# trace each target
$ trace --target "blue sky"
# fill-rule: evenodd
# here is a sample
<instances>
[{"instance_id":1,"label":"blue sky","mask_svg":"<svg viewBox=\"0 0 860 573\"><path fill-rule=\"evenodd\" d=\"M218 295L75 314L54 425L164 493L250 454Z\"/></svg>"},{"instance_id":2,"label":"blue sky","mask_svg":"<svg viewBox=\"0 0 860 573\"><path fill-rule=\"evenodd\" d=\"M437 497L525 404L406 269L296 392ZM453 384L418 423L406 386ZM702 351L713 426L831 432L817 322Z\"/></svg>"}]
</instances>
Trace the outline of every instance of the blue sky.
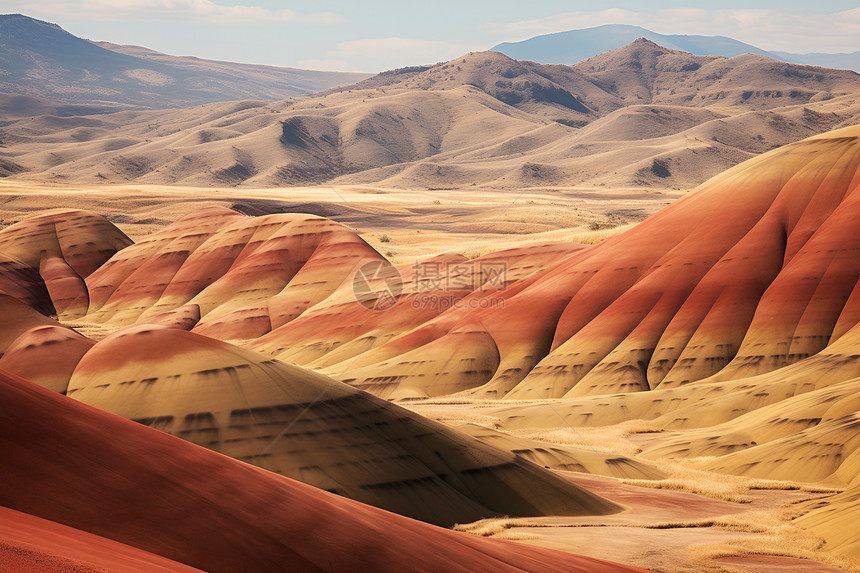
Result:
<instances>
[{"instance_id":1,"label":"blue sky","mask_svg":"<svg viewBox=\"0 0 860 573\"><path fill-rule=\"evenodd\" d=\"M851 52L860 50L860 10L857 0L807 1L764 1L678 2L669 0L654 2L619 1L605 7L595 7L595 3L547 0L441 0L419 3L373 0L362 1L186 0L44 0L38 1L0 0L0 13L20 13L54 22L76 35L96 40L141 45L170 54L297 67L375 72L396 67L447 60L470 51L487 49L502 41L516 41L540 34L611 23L636 24L660 33L726 35L765 49L798 52Z\"/></svg>"}]
</instances>

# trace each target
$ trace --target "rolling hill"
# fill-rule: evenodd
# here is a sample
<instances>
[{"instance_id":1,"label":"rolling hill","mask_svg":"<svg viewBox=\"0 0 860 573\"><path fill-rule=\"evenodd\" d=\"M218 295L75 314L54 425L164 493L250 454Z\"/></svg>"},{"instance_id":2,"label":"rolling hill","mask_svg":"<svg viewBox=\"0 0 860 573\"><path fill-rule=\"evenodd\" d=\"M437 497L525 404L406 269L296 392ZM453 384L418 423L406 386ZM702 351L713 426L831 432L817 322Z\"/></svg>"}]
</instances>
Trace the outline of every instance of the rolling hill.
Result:
<instances>
[{"instance_id":1,"label":"rolling hill","mask_svg":"<svg viewBox=\"0 0 860 573\"><path fill-rule=\"evenodd\" d=\"M598 26L542 35L516 42L503 42L491 48L512 58L550 64L566 64L571 65L623 46L639 38L644 38L667 48L704 56L713 55L730 58L744 54L755 54L776 59L782 59L773 53L725 36L679 35L659 34L639 26L616 24Z\"/></svg>"},{"instance_id":2,"label":"rolling hill","mask_svg":"<svg viewBox=\"0 0 860 573\"><path fill-rule=\"evenodd\" d=\"M788 62L851 70L860 72L860 53L812 53L804 54L765 50L729 37L721 36L662 34L634 25L609 24L590 28L572 30L536 36L522 41L501 43L490 49L517 59L552 64L574 64L581 61L618 48L641 37L671 49L688 52L698 55L716 55L730 58L744 54L754 54Z\"/></svg>"},{"instance_id":3,"label":"rolling hill","mask_svg":"<svg viewBox=\"0 0 860 573\"><path fill-rule=\"evenodd\" d=\"M52 571L93 571L106 566L113 571L188 571L196 568L215 573L241 570L266 571L351 571L358 565L376 571L459 571L463 570L516 571L634 572L643 570L557 551L480 538L442 529L370 507L262 470L88 406L0 371L0 396L5 407L0 417L3 486L0 490L0 511L6 527L0 527L0 552L6 569L30 570L33 565ZM9 535L5 519L18 526Z\"/></svg>"},{"instance_id":4,"label":"rolling hill","mask_svg":"<svg viewBox=\"0 0 860 573\"><path fill-rule=\"evenodd\" d=\"M66 117L44 116L12 122L0 129L0 171L13 178L81 183L142 183L220 186L276 186L319 183L370 184L404 188L484 186L490 188L574 186L688 188L756 154L799 139L856 122L860 116L860 74L784 63L749 54L732 58L690 55L641 40L570 67L513 60L496 52L473 53L444 64L386 72L352 86L300 101L268 103L257 101L223 103L178 110L125 112L96 116Z\"/></svg>"}]
</instances>

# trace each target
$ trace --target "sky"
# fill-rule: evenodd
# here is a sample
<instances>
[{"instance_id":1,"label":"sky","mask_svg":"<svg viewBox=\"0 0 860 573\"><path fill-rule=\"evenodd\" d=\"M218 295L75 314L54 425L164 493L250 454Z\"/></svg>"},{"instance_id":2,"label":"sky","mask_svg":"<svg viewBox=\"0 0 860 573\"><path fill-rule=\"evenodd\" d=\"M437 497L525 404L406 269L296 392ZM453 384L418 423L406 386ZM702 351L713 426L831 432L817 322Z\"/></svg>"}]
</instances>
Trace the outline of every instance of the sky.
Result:
<instances>
[{"instance_id":1,"label":"sky","mask_svg":"<svg viewBox=\"0 0 860 573\"><path fill-rule=\"evenodd\" d=\"M405 66L447 61L470 51L486 50L503 41L518 41L541 34L614 23L638 25L658 33L725 35L764 49L799 53L860 51L860 7L857 0L816 0L681 2L671 0L649 1L620 1L597 7L595 2L543 0L437 0L426 2L370 0L356 1L299 0L293 1L259 0L0 0L0 13L20 13L57 24L73 34L93 40L144 46L165 53L231 61L326 70L374 72Z\"/></svg>"}]
</instances>

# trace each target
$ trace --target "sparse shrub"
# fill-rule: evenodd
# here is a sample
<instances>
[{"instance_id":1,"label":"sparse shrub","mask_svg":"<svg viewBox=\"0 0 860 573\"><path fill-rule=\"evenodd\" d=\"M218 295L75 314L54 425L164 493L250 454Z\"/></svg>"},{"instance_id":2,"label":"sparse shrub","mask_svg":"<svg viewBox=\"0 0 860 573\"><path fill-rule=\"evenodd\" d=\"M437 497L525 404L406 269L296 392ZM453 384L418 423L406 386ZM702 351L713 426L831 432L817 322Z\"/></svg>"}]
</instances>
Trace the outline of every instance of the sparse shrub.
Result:
<instances>
[{"instance_id":1,"label":"sparse shrub","mask_svg":"<svg viewBox=\"0 0 860 573\"><path fill-rule=\"evenodd\" d=\"M671 174L669 169L668 164L665 160L654 159L651 168L651 172L658 177L663 178L668 178Z\"/></svg>"},{"instance_id":2,"label":"sparse shrub","mask_svg":"<svg viewBox=\"0 0 860 573\"><path fill-rule=\"evenodd\" d=\"M388 243L391 241L390 237L386 234L385 234L380 237L380 242L384 243Z\"/></svg>"}]
</instances>

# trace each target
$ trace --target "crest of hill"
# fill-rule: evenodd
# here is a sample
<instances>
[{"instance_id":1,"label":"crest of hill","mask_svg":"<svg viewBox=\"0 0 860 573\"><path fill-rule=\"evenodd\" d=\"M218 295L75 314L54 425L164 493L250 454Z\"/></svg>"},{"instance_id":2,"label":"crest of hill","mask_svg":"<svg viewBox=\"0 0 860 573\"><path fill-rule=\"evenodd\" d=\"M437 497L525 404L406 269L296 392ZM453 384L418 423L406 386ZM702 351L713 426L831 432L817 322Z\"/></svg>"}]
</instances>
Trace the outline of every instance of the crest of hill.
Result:
<instances>
[{"instance_id":1,"label":"crest of hill","mask_svg":"<svg viewBox=\"0 0 860 573\"><path fill-rule=\"evenodd\" d=\"M584 99L602 103L601 93L580 73L566 66L546 66L529 62L521 62L496 52L472 52L460 58L431 66L416 66L387 71L349 87L332 90L340 91L387 88L394 90L449 90L467 86L473 86L501 101L515 107L527 108L534 112L536 105L551 105L555 112L566 110L585 115L595 116L595 110L583 103Z\"/></svg>"},{"instance_id":2,"label":"crest of hill","mask_svg":"<svg viewBox=\"0 0 860 573\"><path fill-rule=\"evenodd\" d=\"M299 101L215 103L188 109L124 112L93 117L35 117L0 126L0 174L16 178L82 183L120 183L277 186L326 182L415 188L483 186L492 189L576 185L619 187L691 188L723 170L773 148L857 122L860 117L860 74L785 63L750 54L729 58L691 55L640 40L573 66L517 61L493 52L475 52L445 63L388 71L349 87Z\"/></svg>"},{"instance_id":3,"label":"crest of hill","mask_svg":"<svg viewBox=\"0 0 860 573\"><path fill-rule=\"evenodd\" d=\"M690 106L743 105L753 109L766 109L794 103L810 102L856 92L860 86L860 75L852 71L828 69L782 62L761 55L745 54L730 58L719 56L700 56L663 47L644 38L639 38L629 44L573 65L546 64L514 59L497 52L472 52L460 58L431 66L417 66L388 71L348 87L332 91L385 88L407 90L444 90L471 85L510 105L522 108L534 108L533 104L550 104L587 115L599 117L626 105L656 103Z\"/></svg>"},{"instance_id":4,"label":"crest of hill","mask_svg":"<svg viewBox=\"0 0 860 573\"><path fill-rule=\"evenodd\" d=\"M98 535L150 553L134 552L140 571L158 571L158 566L171 567L167 559L215 573L242 571L272 572L283 571L312 572L356 570L356 563L371 571L557 571L605 573L640 572L644 570L563 552L477 537L446 530L370 507L237 461L176 438L85 405L0 370L0 398L5 407L0 422L4 486L0 494L0 514L20 525L26 514L42 518L41 529L51 527L56 533L76 537L90 544L68 543L59 549L64 554L77 545L79 553L97 555L107 542ZM8 537L0 527L0 548L4 571L31 571L21 554L5 555ZM25 544L44 550L42 571L50 570L57 543L49 545L38 529ZM112 571L127 570L119 558L132 550L111 543L115 562L108 564Z\"/></svg>"},{"instance_id":5,"label":"crest of hill","mask_svg":"<svg viewBox=\"0 0 860 573\"><path fill-rule=\"evenodd\" d=\"M778 51L767 51L727 36L689 35L672 35L660 34L639 26L614 24L571 30L541 35L517 42L503 42L491 48L513 58L530 60L542 63L572 64L614 49L642 36L665 47L701 55L716 55L731 57L749 53L757 54L782 61L860 71L860 52L846 53L808 53L802 54Z\"/></svg>"},{"instance_id":6,"label":"crest of hill","mask_svg":"<svg viewBox=\"0 0 860 573\"><path fill-rule=\"evenodd\" d=\"M828 99L836 95L855 92L860 84L860 75L853 71L829 69L783 62L755 54L744 54L730 58L718 56L699 56L662 47L644 38L640 38L626 46L580 62L572 67L588 76L595 82L628 103L657 103L693 106L726 105L746 105L753 109L766 109L789 103L805 103Z\"/></svg>"},{"instance_id":7,"label":"crest of hill","mask_svg":"<svg viewBox=\"0 0 860 573\"><path fill-rule=\"evenodd\" d=\"M146 108L185 107L211 102L245 99L280 99L309 94L363 78L362 74L322 72L171 57L143 50L134 50L110 45L111 49L72 35L56 25L19 14L0 15L0 91L85 105Z\"/></svg>"}]
</instances>

